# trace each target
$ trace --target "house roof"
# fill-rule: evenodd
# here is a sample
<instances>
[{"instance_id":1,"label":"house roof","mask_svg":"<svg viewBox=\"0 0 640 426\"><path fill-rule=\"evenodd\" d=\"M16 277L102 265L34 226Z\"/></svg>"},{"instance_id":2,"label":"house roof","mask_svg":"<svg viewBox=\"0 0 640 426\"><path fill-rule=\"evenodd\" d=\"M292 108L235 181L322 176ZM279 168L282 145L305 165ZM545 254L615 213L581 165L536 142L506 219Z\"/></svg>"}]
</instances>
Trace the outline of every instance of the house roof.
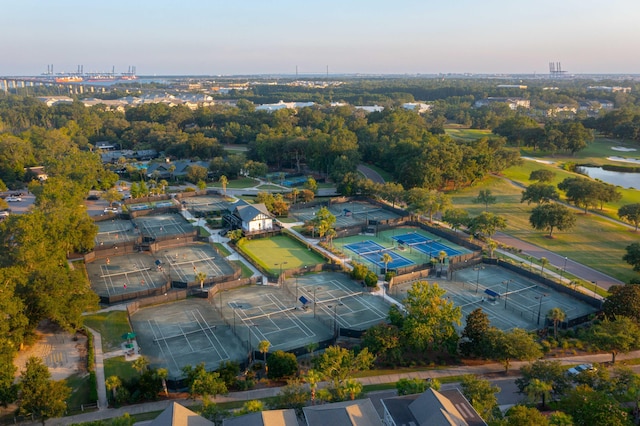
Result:
<instances>
[{"instance_id":1,"label":"house roof","mask_svg":"<svg viewBox=\"0 0 640 426\"><path fill-rule=\"evenodd\" d=\"M175 402L172 402L172 404L150 423L149 426L213 426L214 423L198 415L194 412Z\"/></svg>"},{"instance_id":2,"label":"house roof","mask_svg":"<svg viewBox=\"0 0 640 426\"><path fill-rule=\"evenodd\" d=\"M258 215L262 214L271 217L271 215L266 207L263 203L248 205L250 204L243 205L236 207L235 211L236 215L240 217L243 222L250 222L255 219Z\"/></svg>"},{"instance_id":3,"label":"house roof","mask_svg":"<svg viewBox=\"0 0 640 426\"><path fill-rule=\"evenodd\" d=\"M401 426L417 425L424 426L486 426L485 422L461 393L456 389L439 392L429 388L425 393L384 399L382 402L394 420L396 425Z\"/></svg>"},{"instance_id":4,"label":"house roof","mask_svg":"<svg viewBox=\"0 0 640 426\"><path fill-rule=\"evenodd\" d=\"M287 409L285 410L272 410L253 413L237 417L228 418L223 421L223 426L298 426L298 422L294 409Z\"/></svg>"},{"instance_id":5,"label":"house roof","mask_svg":"<svg viewBox=\"0 0 640 426\"><path fill-rule=\"evenodd\" d=\"M382 426L382 421L369 398L362 400L348 401L329 404L305 407L303 409L308 426L322 426L326 425L345 426Z\"/></svg>"}]
</instances>

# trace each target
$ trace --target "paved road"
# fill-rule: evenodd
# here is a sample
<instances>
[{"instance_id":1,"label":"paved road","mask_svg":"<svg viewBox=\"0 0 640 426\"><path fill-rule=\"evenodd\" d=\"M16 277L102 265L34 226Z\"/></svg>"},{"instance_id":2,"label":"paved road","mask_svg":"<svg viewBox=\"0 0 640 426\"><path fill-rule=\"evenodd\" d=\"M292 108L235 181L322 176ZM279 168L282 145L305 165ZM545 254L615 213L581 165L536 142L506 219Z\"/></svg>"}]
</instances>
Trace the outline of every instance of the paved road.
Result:
<instances>
[{"instance_id":1,"label":"paved road","mask_svg":"<svg viewBox=\"0 0 640 426\"><path fill-rule=\"evenodd\" d=\"M613 285L625 284L623 282L568 258L527 242L521 240L513 236L498 232L492 237L498 242L521 250L523 257L532 256L536 259L543 257L549 260L550 264L575 276L597 284L597 286L608 290ZM594 250L594 260L598 257Z\"/></svg>"},{"instance_id":2,"label":"paved road","mask_svg":"<svg viewBox=\"0 0 640 426\"><path fill-rule=\"evenodd\" d=\"M384 185L385 181L379 173L365 165L361 164L357 165L357 170L361 173L367 178L371 180L376 183L380 183Z\"/></svg>"},{"instance_id":3,"label":"paved road","mask_svg":"<svg viewBox=\"0 0 640 426\"><path fill-rule=\"evenodd\" d=\"M439 378L471 374L487 378L502 388L498 401L501 406L506 406L516 403L519 399L520 395L514 393L516 388L509 383L517 378L517 375L505 375L503 365L495 363L467 366L453 366L440 369L428 370L406 373L399 373L368 377L358 379L363 385L367 385L397 382L400 378ZM135 414L164 410L172 401L158 401L149 403L138 404L116 409L112 408L69 417L47 420L46 425L65 425L76 423L94 421L122 416L126 413ZM218 396L214 402L244 401L275 396L280 392L282 388L267 388L231 393L225 396ZM574 365L584 363L602 363L611 361L611 356L608 352L599 354L589 354L552 358L566 365ZM618 363L628 359L635 359L640 358L640 350L617 356ZM515 372L529 362L511 362L511 372ZM183 399L174 401L191 406L193 401Z\"/></svg>"}]
</instances>

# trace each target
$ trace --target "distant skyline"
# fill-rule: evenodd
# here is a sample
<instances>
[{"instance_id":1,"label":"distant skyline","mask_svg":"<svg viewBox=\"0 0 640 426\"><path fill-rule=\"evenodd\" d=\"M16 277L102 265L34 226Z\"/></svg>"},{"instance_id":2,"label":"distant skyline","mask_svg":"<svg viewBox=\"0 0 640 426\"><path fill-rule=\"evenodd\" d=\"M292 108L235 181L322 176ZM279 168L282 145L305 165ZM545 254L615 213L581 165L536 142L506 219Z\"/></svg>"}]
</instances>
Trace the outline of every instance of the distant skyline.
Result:
<instances>
[{"instance_id":1,"label":"distant skyline","mask_svg":"<svg viewBox=\"0 0 640 426\"><path fill-rule=\"evenodd\" d=\"M0 28L0 75L37 75L47 72L47 66L53 64L55 72L75 72L80 64L86 72L127 72L129 66L135 66L139 75L195 75L294 74L297 66L300 75L324 73L328 65L330 74L434 74L438 73L511 74L549 74L548 62L560 62L568 74L640 74L640 56L637 51L640 34L640 2L633 0L540 0L534 3L515 0L458 0L450 1L416 0L326 0L322 2L245 0L235 2L214 0L128 0L114 0L95 2L71 0L6 0L2 5L3 24Z\"/></svg>"}]
</instances>

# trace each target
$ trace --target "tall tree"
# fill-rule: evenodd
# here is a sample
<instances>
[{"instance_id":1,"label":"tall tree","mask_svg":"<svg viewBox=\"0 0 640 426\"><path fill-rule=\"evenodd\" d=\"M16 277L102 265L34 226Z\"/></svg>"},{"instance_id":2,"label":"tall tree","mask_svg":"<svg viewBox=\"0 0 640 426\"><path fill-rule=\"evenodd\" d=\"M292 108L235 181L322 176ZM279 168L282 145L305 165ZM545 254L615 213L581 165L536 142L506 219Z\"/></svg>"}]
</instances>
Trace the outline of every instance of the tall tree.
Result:
<instances>
[{"instance_id":1,"label":"tall tree","mask_svg":"<svg viewBox=\"0 0 640 426\"><path fill-rule=\"evenodd\" d=\"M462 353L466 355L483 356L488 352L486 350L485 337L490 328L490 322L489 317L481 308L477 308L467 315L465 327L461 336L464 340L461 345L460 344Z\"/></svg>"},{"instance_id":2,"label":"tall tree","mask_svg":"<svg viewBox=\"0 0 640 426\"><path fill-rule=\"evenodd\" d=\"M550 309L546 316L549 320L553 322L554 328L554 339L557 340L557 336L558 324L562 323L566 318L566 313L562 309L558 307L553 307L555 308Z\"/></svg>"},{"instance_id":3,"label":"tall tree","mask_svg":"<svg viewBox=\"0 0 640 426\"><path fill-rule=\"evenodd\" d=\"M534 170L530 173L529 180L533 181L537 181L541 183L551 182L556 174L555 172L547 169L538 169Z\"/></svg>"},{"instance_id":4,"label":"tall tree","mask_svg":"<svg viewBox=\"0 0 640 426\"><path fill-rule=\"evenodd\" d=\"M633 266L634 271L640 272L640 243L633 243L625 248L626 252L622 259L629 264Z\"/></svg>"},{"instance_id":5,"label":"tall tree","mask_svg":"<svg viewBox=\"0 0 640 426\"><path fill-rule=\"evenodd\" d=\"M543 204L538 206L533 209L529 219L529 221L533 228L537 230L549 230L548 238L552 238L553 231L557 229L561 231L568 230L574 227L576 222L576 216L570 209L560 204L553 203L551 204Z\"/></svg>"},{"instance_id":6,"label":"tall tree","mask_svg":"<svg viewBox=\"0 0 640 426\"><path fill-rule=\"evenodd\" d=\"M609 294L604 301L603 310L607 318L612 319L618 316L625 316L631 318L636 322L640 322L640 285L636 284L628 284L626 285L615 285L609 288Z\"/></svg>"},{"instance_id":7,"label":"tall tree","mask_svg":"<svg viewBox=\"0 0 640 426\"><path fill-rule=\"evenodd\" d=\"M532 202L539 204L549 203L553 200L559 200L559 195L555 187L555 186L542 183L535 183L528 186L522 193L521 203L526 201L529 205Z\"/></svg>"},{"instance_id":8,"label":"tall tree","mask_svg":"<svg viewBox=\"0 0 640 426\"><path fill-rule=\"evenodd\" d=\"M599 323L591 327L587 339L596 347L602 350L609 351L612 355L612 364L615 364L616 357L620 352L624 353L640 348L640 326L629 317L619 316L611 320L606 318Z\"/></svg>"},{"instance_id":9,"label":"tall tree","mask_svg":"<svg viewBox=\"0 0 640 426\"><path fill-rule=\"evenodd\" d=\"M474 203L483 204L485 207L485 211L488 211L488 208L489 204L495 204L497 201L497 197L493 196L491 190L487 189L485 190L480 190L478 195L473 201Z\"/></svg>"},{"instance_id":10,"label":"tall tree","mask_svg":"<svg viewBox=\"0 0 640 426\"><path fill-rule=\"evenodd\" d=\"M507 374L512 360L534 360L540 357L542 354L540 346L536 341L533 336L522 329L515 328L506 332L493 328L490 329L487 337L490 348L491 358L495 359L503 363Z\"/></svg>"},{"instance_id":11,"label":"tall tree","mask_svg":"<svg viewBox=\"0 0 640 426\"><path fill-rule=\"evenodd\" d=\"M47 419L61 416L66 411L66 399L71 395L71 389L66 385L65 381L52 381L50 372L41 359L34 357L30 357L27 361L25 368L21 374L20 383L19 410L22 415L27 416L31 415L40 419L44 426Z\"/></svg>"},{"instance_id":12,"label":"tall tree","mask_svg":"<svg viewBox=\"0 0 640 426\"><path fill-rule=\"evenodd\" d=\"M406 317L403 324L402 331L410 345L419 350L441 350L454 351L457 346L459 337L455 327L460 325L461 315L461 308L454 305L452 301L444 297L447 292L435 283L431 285L427 282L417 281L407 292L407 297L403 300L406 311Z\"/></svg>"},{"instance_id":13,"label":"tall tree","mask_svg":"<svg viewBox=\"0 0 640 426\"><path fill-rule=\"evenodd\" d=\"M526 389L533 380L537 380L551 384L551 395L555 398L562 398L572 387L572 383L570 378L566 373L566 368L559 361L537 360L530 364L522 366L520 370L521 376L515 381L520 393L526 393Z\"/></svg>"},{"instance_id":14,"label":"tall tree","mask_svg":"<svg viewBox=\"0 0 640 426\"><path fill-rule=\"evenodd\" d=\"M373 360L373 355L365 348L357 354L347 349L336 346L330 346L319 356L314 359L315 367L316 371L320 372L326 379L331 380L334 389L340 388L345 381L359 371L365 371L371 368Z\"/></svg>"},{"instance_id":15,"label":"tall tree","mask_svg":"<svg viewBox=\"0 0 640 426\"><path fill-rule=\"evenodd\" d=\"M561 406L562 410L571 415L575 426L607 425L610 426L627 426L630 424L627 413L613 397L606 392L597 391L585 385L580 385L570 392L566 399L562 401Z\"/></svg>"},{"instance_id":16,"label":"tall tree","mask_svg":"<svg viewBox=\"0 0 640 426\"><path fill-rule=\"evenodd\" d=\"M488 422L500 418L500 413L498 405L497 394L501 389L487 380L470 374L467 374L462 377L461 386L463 394L482 418Z\"/></svg>"},{"instance_id":17,"label":"tall tree","mask_svg":"<svg viewBox=\"0 0 640 426\"><path fill-rule=\"evenodd\" d=\"M504 217L493 214L493 213L484 212L468 221L468 227L472 234L482 234L489 239L499 230L505 229L507 225Z\"/></svg>"},{"instance_id":18,"label":"tall tree","mask_svg":"<svg viewBox=\"0 0 640 426\"><path fill-rule=\"evenodd\" d=\"M631 223L635 226L635 231L638 232L638 227L640 223L640 203L636 203L632 204L622 205L618 210L618 217Z\"/></svg>"}]
</instances>

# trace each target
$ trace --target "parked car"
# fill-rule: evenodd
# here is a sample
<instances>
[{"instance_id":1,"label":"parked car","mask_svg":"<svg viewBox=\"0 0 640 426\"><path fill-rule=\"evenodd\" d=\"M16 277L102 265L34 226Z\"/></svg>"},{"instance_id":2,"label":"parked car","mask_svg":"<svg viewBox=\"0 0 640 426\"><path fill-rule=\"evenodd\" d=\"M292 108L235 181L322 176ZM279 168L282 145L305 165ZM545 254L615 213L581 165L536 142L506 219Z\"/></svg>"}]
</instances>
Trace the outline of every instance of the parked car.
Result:
<instances>
[{"instance_id":1,"label":"parked car","mask_svg":"<svg viewBox=\"0 0 640 426\"><path fill-rule=\"evenodd\" d=\"M107 207L104 209L104 213L118 213L118 208L114 207Z\"/></svg>"},{"instance_id":2,"label":"parked car","mask_svg":"<svg viewBox=\"0 0 640 426\"><path fill-rule=\"evenodd\" d=\"M11 195L13 196L8 196L6 199L7 202L21 202L22 200L22 198L18 196L15 196Z\"/></svg>"},{"instance_id":3,"label":"parked car","mask_svg":"<svg viewBox=\"0 0 640 426\"><path fill-rule=\"evenodd\" d=\"M8 209L0 211L0 218L5 218L9 216L11 211L9 210L11 209Z\"/></svg>"},{"instance_id":4,"label":"parked car","mask_svg":"<svg viewBox=\"0 0 640 426\"><path fill-rule=\"evenodd\" d=\"M87 197L87 200L93 200L91 201L99 200L100 196L96 194L92 194Z\"/></svg>"},{"instance_id":5,"label":"parked car","mask_svg":"<svg viewBox=\"0 0 640 426\"><path fill-rule=\"evenodd\" d=\"M581 364L575 367L573 367L567 370L567 374L574 376L579 374L585 371L596 371L592 364Z\"/></svg>"}]
</instances>

